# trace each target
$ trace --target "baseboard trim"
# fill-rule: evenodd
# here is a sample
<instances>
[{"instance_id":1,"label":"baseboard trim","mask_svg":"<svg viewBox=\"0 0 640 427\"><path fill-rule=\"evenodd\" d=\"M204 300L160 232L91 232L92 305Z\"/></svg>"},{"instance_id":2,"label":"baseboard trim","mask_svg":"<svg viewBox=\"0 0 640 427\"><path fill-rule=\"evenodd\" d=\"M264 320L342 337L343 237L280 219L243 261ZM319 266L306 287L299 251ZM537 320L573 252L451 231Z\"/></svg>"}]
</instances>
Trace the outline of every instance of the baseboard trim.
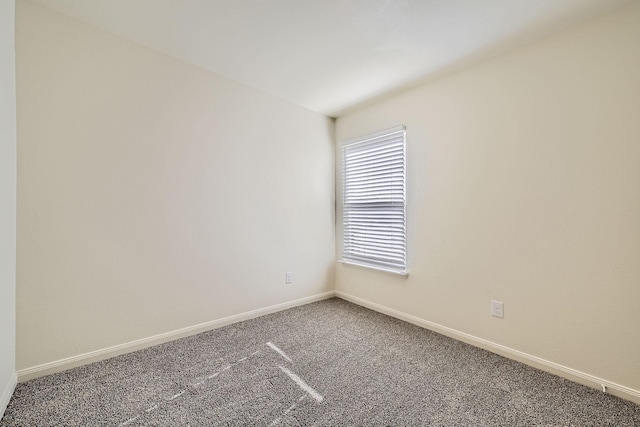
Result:
<instances>
[{"instance_id":1,"label":"baseboard trim","mask_svg":"<svg viewBox=\"0 0 640 427\"><path fill-rule=\"evenodd\" d=\"M119 355L139 350L188 336L193 335L276 312L303 305L331 298L335 296L334 290L324 293L262 308L203 323L141 339L94 351L27 368L19 370L16 375L19 383L35 378L59 372L79 366L110 358Z\"/></svg>"},{"instance_id":2,"label":"baseboard trim","mask_svg":"<svg viewBox=\"0 0 640 427\"><path fill-rule=\"evenodd\" d=\"M7 407L14 392L17 384L17 374L13 373L9 380L9 381L0 397L0 419L2 419Z\"/></svg>"},{"instance_id":3,"label":"baseboard trim","mask_svg":"<svg viewBox=\"0 0 640 427\"><path fill-rule=\"evenodd\" d=\"M381 305L349 294L341 291L335 291L335 296L342 299L424 328L492 352L567 379L599 390L604 390L608 393L636 403L640 405L640 390L633 389L553 362L466 333Z\"/></svg>"}]
</instances>

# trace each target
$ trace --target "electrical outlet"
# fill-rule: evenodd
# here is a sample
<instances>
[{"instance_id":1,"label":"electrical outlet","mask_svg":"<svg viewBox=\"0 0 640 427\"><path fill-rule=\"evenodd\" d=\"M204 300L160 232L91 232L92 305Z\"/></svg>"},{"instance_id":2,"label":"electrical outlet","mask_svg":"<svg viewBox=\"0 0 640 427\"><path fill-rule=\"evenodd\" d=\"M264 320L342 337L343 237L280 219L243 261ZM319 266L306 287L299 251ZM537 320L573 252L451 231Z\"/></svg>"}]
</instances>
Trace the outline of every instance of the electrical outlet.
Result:
<instances>
[{"instance_id":1,"label":"electrical outlet","mask_svg":"<svg viewBox=\"0 0 640 427\"><path fill-rule=\"evenodd\" d=\"M285 278L285 282L286 284L290 284L293 283L293 273L291 272L286 272Z\"/></svg>"},{"instance_id":2,"label":"electrical outlet","mask_svg":"<svg viewBox=\"0 0 640 427\"><path fill-rule=\"evenodd\" d=\"M504 311L503 302L498 301L494 300L491 300L491 307L490 314L495 317L503 318L504 316Z\"/></svg>"}]
</instances>

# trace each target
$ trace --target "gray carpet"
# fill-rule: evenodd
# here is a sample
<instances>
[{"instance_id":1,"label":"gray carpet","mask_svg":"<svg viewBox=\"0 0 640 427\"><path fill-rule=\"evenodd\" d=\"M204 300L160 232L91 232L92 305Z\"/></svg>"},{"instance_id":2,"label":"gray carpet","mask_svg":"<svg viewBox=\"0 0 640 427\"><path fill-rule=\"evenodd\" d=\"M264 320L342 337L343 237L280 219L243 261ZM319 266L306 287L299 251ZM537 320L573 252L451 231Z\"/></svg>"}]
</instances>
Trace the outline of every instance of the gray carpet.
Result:
<instances>
[{"instance_id":1,"label":"gray carpet","mask_svg":"<svg viewBox=\"0 0 640 427\"><path fill-rule=\"evenodd\" d=\"M640 426L640 406L543 372L429 331L337 299L332 299L284 311L89 365L19 384L2 420L0 426L392 426Z\"/></svg>"}]
</instances>

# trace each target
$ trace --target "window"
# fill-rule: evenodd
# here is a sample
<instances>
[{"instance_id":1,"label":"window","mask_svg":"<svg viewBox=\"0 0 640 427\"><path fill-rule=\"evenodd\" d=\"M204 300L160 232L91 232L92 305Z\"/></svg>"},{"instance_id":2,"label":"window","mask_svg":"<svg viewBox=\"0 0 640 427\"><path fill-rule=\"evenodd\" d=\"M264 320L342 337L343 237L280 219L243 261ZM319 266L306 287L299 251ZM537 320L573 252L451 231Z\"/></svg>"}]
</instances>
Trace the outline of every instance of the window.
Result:
<instances>
[{"instance_id":1,"label":"window","mask_svg":"<svg viewBox=\"0 0 640 427\"><path fill-rule=\"evenodd\" d=\"M346 143L343 147L343 262L360 265L402 274L406 274L406 155L405 126L401 126L370 135Z\"/></svg>"}]
</instances>

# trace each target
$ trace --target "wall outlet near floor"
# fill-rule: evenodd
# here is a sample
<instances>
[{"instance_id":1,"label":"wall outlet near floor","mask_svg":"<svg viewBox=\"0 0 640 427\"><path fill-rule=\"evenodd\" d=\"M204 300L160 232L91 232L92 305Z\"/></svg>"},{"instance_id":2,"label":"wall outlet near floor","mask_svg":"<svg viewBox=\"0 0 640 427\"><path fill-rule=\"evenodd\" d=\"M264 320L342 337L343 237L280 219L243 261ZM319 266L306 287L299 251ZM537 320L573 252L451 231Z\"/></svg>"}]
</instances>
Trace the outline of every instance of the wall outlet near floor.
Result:
<instances>
[{"instance_id":1,"label":"wall outlet near floor","mask_svg":"<svg viewBox=\"0 0 640 427\"><path fill-rule=\"evenodd\" d=\"M293 283L293 273L291 272L286 272L285 277L285 282L286 284L290 284Z\"/></svg>"},{"instance_id":2,"label":"wall outlet near floor","mask_svg":"<svg viewBox=\"0 0 640 427\"><path fill-rule=\"evenodd\" d=\"M503 318L504 316L504 311L503 302L494 300L491 300L491 307L490 314L495 317Z\"/></svg>"}]
</instances>

